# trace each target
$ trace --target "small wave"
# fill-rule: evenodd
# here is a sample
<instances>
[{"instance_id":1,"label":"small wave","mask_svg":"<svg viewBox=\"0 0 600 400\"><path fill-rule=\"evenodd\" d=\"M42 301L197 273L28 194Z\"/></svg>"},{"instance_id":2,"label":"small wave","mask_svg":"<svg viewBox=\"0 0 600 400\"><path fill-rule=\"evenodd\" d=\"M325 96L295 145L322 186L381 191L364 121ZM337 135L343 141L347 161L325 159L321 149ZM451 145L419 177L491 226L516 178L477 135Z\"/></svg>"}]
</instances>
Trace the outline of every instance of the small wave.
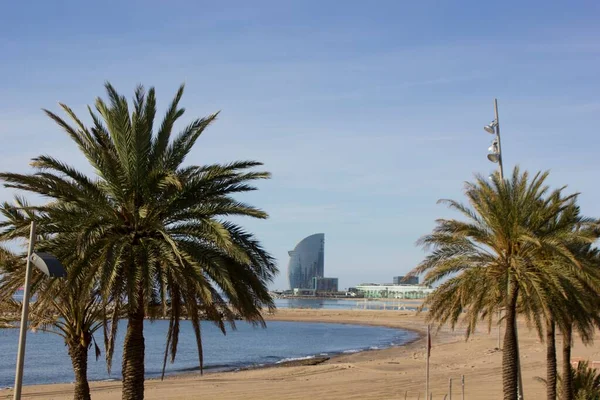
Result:
<instances>
[{"instance_id":1,"label":"small wave","mask_svg":"<svg viewBox=\"0 0 600 400\"><path fill-rule=\"evenodd\" d=\"M314 359L315 357L314 355L312 356L299 357L285 358L276 362L276 364L284 363L285 362L298 361L303 360Z\"/></svg>"},{"instance_id":2,"label":"small wave","mask_svg":"<svg viewBox=\"0 0 600 400\"><path fill-rule=\"evenodd\" d=\"M214 364L204 365L203 369L208 371L209 370L218 370L232 368L236 367L240 367L241 366L238 362L237 366L236 364ZM189 372L200 371L200 366L194 366L192 367L187 367L174 369L170 372ZM150 375L152 372L149 372Z\"/></svg>"},{"instance_id":3,"label":"small wave","mask_svg":"<svg viewBox=\"0 0 600 400\"><path fill-rule=\"evenodd\" d=\"M349 349L351 350L346 350L342 352L345 354L350 354L357 353L361 351L361 349Z\"/></svg>"}]
</instances>

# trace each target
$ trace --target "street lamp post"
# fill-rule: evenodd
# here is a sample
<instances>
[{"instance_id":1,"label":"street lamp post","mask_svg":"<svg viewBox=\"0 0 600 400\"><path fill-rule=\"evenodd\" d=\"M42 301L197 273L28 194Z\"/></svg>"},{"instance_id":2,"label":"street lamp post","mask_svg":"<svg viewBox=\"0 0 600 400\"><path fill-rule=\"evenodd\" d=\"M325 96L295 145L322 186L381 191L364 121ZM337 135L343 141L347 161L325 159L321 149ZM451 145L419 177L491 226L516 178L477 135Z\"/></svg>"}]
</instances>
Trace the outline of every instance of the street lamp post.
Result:
<instances>
[{"instance_id":1,"label":"street lamp post","mask_svg":"<svg viewBox=\"0 0 600 400\"><path fill-rule=\"evenodd\" d=\"M30 235L27 255L26 266L25 280L22 310L16 369L14 391L14 400L20 400L21 398L23 371L26 342L26 337L28 318L32 269L32 264L49 277L65 277L66 273L65 269L55 257L46 253L41 253L37 254L33 252L36 236L36 223L32 220L30 230Z\"/></svg>"},{"instance_id":2,"label":"street lamp post","mask_svg":"<svg viewBox=\"0 0 600 400\"><path fill-rule=\"evenodd\" d=\"M500 131L498 107L497 99L494 99L494 107L495 119L490 124L485 126L484 129L488 133L496 135L489 149L490 152L487 157L490 162L498 163L498 171L502 182L504 182L503 163L503 157L502 153ZM518 383L519 399L524 399L523 392L522 378L520 362L519 347L517 341L516 346L516 353L518 369ZM500 309L498 312L499 321L498 319L498 347L500 350ZM518 332L516 322L515 320L514 329L515 338ZM507 296L510 282L507 274Z\"/></svg>"},{"instance_id":3,"label":"street lamp post","mask_svg":"<svg viewBox=\"0 0 600 400\"><path fill-rule=\"evenodd\" d=\"M494 99L494 106L495 118L490 124L485 126L484 129L488 133L496 135L489 149L490 152L487 157L490 162L497 163L499 167L498 170L502 181L504 180L502 155L500 133L497 99ZM498 309L498 339L497 348L501 350L501 311Z\"/></svg>"}]
</instances>

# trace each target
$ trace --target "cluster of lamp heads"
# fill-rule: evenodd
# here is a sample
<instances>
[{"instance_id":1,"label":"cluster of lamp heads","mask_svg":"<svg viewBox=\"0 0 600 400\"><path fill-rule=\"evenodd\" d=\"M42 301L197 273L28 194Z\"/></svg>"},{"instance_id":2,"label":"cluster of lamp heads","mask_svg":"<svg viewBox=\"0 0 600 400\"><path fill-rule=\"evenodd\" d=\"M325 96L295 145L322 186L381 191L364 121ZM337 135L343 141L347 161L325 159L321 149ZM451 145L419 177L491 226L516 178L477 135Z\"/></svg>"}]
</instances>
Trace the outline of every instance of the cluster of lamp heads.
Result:
<instances>
[{"instance_id":1,"label":"cluster of lamp heads","mask_svg":"<svg viewBox=\"0 0 600 400\"><path fill-rule=\"evenodd\" d=\"M485 131L491 134L496 135L493 140L489 148L488 149L489 153L487 156L488 160L494 163L499 163L501 157L497 134L496 129L498 124L496 119L489 124L484 127Z\"/></svg>"}]
</instances>

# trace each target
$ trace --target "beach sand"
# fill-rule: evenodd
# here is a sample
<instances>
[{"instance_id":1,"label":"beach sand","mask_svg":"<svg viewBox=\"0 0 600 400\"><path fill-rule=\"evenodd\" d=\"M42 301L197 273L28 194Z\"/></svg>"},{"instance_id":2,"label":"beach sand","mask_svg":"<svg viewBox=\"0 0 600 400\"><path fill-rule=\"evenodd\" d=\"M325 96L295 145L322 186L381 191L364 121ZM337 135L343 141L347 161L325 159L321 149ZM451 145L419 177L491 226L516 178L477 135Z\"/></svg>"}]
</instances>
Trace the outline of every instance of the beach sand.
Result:
<instances>
[{"instance_id":1,"label":"beach sand","mask_svg":"<svg viewBox=\"0 0 600 400\"><path fill-rule=\"evenodd\" d=\"M233 372L207 374L202 377L192 374L170 377L162 381L146 380L146 399L156 400L179 399L241 399L248 400L271 399L404 399L407 391L407 399L424 399L425 385L425 340L423 336L418 340L405 346L338 356L319 365L278 368L266 368ZM501 399L501 352L496 350L497 328L488 334L483 323L480 329L467 343L464 339L464 331L458 328L454 333L445 327L432 337L431 363L431 389L434 399L443 399L448 392L449 378L453 379L453 399L461 399L461 376L465 375L465 399ZM404 311L279 309L269 320L352 323L404 328L425 333L424 316ZM535 376L545 376L545 345L521 322L519 329L524 394L527 399L540 399L545 397L545 386L533 380ZM71 399L73 386L69 384L26 386L23 399ZM98 400L120 400L120 382L92 382L92 398ZM573 349L573 357L600 361L600 345L585 347L577 339ZM561 362L562 336L557 336L558 361ZM0 398L12 398L10 390L0 393Z\"/></svg>"}]
</instances>

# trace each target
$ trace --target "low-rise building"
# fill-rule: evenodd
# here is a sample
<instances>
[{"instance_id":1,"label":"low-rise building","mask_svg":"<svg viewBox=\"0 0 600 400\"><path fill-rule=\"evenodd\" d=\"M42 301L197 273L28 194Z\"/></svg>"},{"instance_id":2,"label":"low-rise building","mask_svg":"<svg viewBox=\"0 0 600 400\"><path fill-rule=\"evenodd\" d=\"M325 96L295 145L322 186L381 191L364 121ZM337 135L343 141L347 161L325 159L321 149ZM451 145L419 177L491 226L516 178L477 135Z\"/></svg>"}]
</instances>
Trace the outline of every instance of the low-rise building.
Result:
<instances>
[{"instance_id":1,"label":"low-rise building","mask_svg":"<svg viewBox=\"0 0 600 400\"><path fill-rule=\"evenodd\" d=\"M318 292L338 292L338 278L318 277L312 277L312 288Z\"/></svg>"},{"instance_id":2,"label":"low-rise building","mask_svg":"<svg viewBox=\"0 0 600 400\"><path fill-rule=\"evenodd\" d=\"M393 277L393 284L396 285L404 285L402 284L411 285L418 285L419 283L419 278L418 276L414 276L407 278L404 276L397 276Z\"/></svg>"},{"instance_id":3,"label":"low-rise building","mask_svg":"<svg viewBox=\"0 0 600 400\"><path fill-rule=\"evenodd\" d=\"M396 285L362 284L355 287L359 292L363 294L365 298L383 298L406 299L423 299L435 290L431 288L423 285L408 285L404 284Z\"/></svg>"}]
</instances>

